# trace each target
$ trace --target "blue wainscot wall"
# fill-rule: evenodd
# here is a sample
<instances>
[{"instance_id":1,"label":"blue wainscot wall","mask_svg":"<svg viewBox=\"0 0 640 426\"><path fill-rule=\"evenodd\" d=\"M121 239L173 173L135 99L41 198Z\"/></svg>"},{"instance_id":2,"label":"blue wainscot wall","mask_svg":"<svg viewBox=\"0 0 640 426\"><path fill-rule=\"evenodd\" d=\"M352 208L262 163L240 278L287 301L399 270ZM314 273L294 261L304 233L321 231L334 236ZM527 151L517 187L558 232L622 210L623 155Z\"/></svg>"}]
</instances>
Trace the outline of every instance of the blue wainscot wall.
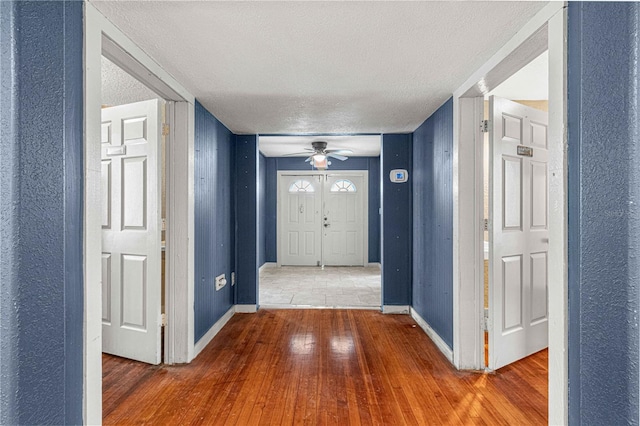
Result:
<instances>
[{"instance_id":1,"label":"blue wainscot wall","mask_svg":"<svg viewBox=\"0 0 640 426\"><path fill-rule=\"evenodd\" d=\"M235 136L197 101L195 107L195 159L194 163L195 173L194 185L195 237L195 283L194 299L195 343L215 324L234 303L233 287L229 284L216 292L215 287L215 277L225 273L228 282L231 283L230 275L234 268L234 212L233 197L234 175L234 148Z\"/></svg>"},{"instance_id":2,"label":"blue wainscot wall","mask_svg":"<svg viewBox=\"0 0 640 426\"><path fill-rule=\"evenodd\" d=\"M452 97L443 105L413 133L413 242L412 301L414 310L427 322L449 347L453 348L453 256L453 222L452 161L453 135L453 102Z\"/></svg>"}]
</instances>

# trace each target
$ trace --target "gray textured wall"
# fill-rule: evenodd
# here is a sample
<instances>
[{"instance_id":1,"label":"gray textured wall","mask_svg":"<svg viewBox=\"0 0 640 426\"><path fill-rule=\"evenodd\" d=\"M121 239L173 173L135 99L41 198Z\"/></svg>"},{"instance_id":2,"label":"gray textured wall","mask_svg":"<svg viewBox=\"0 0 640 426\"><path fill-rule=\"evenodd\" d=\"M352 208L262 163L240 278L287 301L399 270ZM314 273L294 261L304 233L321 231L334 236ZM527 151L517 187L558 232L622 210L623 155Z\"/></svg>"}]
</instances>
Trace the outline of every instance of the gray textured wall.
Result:
<instances>
[{"instance_id":1,"label":"gray textured wall","mask_svg":"<svg viewBox=\"0 0 640 426\"><path fill-rule=\"evenodd\" d=\"M640 7L637 3L571 3L569 7L568 105L569 121L569 411L570 424L605 425L639 424L638 324L640 271L640 166L638 109L639 105L638 78Z\"/></svg>"},{"instance_id":2,"label":"gray textured wall","mask_svg":"<svg viewBox=\"0 0 640 426\"><path fill-rule=\"evenodd\" d=\"M83 87L83 3L70 1L32 2L25 1L11 2L2 1L0 7L0 213L0 424L77 424L82 422L83 332L82 229Z\"/></svg>"}]
</instances>

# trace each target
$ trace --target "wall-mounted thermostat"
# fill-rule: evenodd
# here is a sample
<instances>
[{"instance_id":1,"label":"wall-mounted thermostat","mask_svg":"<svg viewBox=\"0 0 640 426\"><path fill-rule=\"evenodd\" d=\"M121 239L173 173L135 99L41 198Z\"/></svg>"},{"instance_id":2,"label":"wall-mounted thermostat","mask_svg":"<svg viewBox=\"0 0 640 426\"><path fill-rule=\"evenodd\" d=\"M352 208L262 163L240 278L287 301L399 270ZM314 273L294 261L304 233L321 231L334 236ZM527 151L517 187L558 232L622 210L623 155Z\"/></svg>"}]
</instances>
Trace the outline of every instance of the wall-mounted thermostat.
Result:
<instances>
[{"instance_id":1,"label":"wall-mounted thermostat","mask_svg":"<svg viewBox=\"0 0 640 426\"><path fill-rule=\"evenodd\" d=\"M391 182L396 183L402 183L407 182L408 178L408 174L407 170L403 169L395 169L390 171L390 178Z\"/></svg>"}]
</instances>

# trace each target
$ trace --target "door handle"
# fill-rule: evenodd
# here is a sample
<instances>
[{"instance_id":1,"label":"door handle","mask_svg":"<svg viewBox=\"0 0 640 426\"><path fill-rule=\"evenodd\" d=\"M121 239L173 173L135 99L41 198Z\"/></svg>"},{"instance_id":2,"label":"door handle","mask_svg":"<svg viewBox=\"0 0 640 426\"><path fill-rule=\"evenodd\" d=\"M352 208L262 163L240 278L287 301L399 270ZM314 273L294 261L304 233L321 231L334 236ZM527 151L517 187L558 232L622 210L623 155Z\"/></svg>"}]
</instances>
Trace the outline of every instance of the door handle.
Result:
<instances>
[{"instance_id":1,"label":"door handle","mask_svg":"<svg viewBox=\"0 0 640 426\"><path fill-rule=\"evenodd\" d=\"M299 207L299 213L304 213L304 206L302 203Z\"/></svg>"}]
</instances>

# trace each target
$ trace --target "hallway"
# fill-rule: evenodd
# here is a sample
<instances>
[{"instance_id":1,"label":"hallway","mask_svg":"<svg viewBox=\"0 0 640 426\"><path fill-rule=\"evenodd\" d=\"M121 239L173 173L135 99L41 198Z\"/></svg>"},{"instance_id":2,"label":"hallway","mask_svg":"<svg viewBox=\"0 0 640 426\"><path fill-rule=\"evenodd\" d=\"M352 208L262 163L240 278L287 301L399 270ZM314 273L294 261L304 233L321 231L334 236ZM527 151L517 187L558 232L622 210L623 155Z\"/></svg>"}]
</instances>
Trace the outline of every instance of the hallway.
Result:
<instances>
[{"instance_id":1,"label":"hallway","mask_svg":"<svg viewBox=\"0 0 640 426\"><path fill-rule=\"evenodd\" d=\"M103 355L103 404L104 424L192 424L223 425L356 424L414 425L438 424L547 424L547 350L543 351L492 374L456 372L409 315L386 315L369 310L261 310L254 314L236 314L207 347L190 365L154 367L107 355Z\"/></svg>"}]
</instances>

